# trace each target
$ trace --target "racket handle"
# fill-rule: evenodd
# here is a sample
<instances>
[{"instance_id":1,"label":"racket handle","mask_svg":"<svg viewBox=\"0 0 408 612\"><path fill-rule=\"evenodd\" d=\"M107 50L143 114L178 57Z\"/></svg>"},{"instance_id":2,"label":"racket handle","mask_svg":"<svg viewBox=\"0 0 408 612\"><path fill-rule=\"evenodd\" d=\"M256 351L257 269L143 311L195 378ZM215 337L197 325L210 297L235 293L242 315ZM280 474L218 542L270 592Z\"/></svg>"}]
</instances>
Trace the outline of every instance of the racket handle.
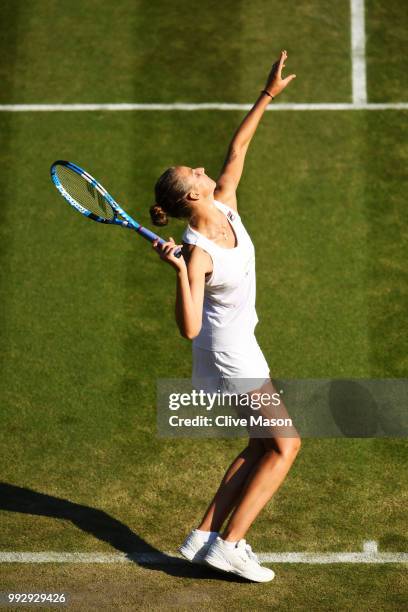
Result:
<instances>
[{"instance_id":1,"label":"racket handle","mask_svg":"<svg viewBox=\"0 0 408 612\"><path fill-rule=\"evenodd\" d=\"M159 244L163 244L166 242L155 233L148 229L142 226L138 225L137 226L133 228L142 236L146 239L152 242L155 240L159 240ZM176 258L180 258L182 254L182 250L183 249L179 248L173 253Z\"/></svg>"},{"instance_id":2,"label":"racket handle","mask_svg":"<svg viewBox=\"0 0 408 612\"><path fill-rule=\"evenodd\" d=\"M173 252L175 253L173 253L176 258L180 258L182 254L182 250L183 249L179 248L178 249ZM165 242L166 241L160 238L159 241L160 244L164 244Z\"/></svg>"}]
</instances>

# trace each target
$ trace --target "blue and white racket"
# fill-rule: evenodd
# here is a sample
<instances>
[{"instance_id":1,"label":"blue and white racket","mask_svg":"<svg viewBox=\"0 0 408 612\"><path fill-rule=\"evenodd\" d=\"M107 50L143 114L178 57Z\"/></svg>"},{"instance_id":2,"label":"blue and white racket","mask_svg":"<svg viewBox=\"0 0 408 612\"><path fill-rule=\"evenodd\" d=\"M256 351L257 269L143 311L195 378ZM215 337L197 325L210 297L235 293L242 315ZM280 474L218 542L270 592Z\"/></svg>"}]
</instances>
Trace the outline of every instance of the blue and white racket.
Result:
<instances>
[{"instance_id":1,"label":"blue and white racket","mask_svg":"<svg viewBox=\"0 0 408 612\"><path fill-rule=\"evenodd\" d=\"M58 160L53 163L50 170L52 180L61 195L77 210L88 218L101 223L118 225L134 230L143 237L151 242L158 240L160 245L166 242L156 234L138 223L124 211L102 185L87 172L72 162ZM182 253L181 247L174 252L175 257L180 257Z\"/></svg>"}]
</instances>

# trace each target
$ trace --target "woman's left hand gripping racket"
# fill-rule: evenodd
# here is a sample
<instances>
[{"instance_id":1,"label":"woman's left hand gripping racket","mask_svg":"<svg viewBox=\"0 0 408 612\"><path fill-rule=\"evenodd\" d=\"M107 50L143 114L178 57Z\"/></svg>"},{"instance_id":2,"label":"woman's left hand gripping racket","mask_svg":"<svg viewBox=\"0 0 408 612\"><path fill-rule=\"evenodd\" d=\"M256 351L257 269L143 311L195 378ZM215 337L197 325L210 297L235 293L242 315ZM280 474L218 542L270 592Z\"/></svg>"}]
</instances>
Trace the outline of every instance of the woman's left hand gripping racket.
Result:
<instances>
[{"instance_id":1,"label":"woman's left hand gripping racket","mask_svg":"<svg viewBox=\"0 0 408 612\"><path fill-rule=\"evenodd\" d=\"M118 225L132 229L151 242L158 240L160 245L166 242L156 234L138 223L125 212L99 182L88 173L75 164L67 161L58 160L51 165L51 178L61 195L77 210L90 219L101 223ZM174 252L175 257L180 257L182 253L181 247Z\"/></svg>"}]
</instances>

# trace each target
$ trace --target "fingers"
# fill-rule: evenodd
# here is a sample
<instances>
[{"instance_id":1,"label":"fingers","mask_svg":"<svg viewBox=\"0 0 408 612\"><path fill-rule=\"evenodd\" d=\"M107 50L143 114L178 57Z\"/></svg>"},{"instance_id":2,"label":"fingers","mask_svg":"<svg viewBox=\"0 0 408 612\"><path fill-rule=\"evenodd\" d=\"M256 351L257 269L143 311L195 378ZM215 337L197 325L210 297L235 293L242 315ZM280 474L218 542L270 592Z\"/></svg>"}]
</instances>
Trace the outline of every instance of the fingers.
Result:
<instances>
[{"instance_id":1,"label":"fingers","mask_svg":"<svg viewBox=\"0 0 408 612\"><path fill-rule=\"evenodd\" d=\"M282 70L285 64L284 63L287 58L287 51L282 49L279 61L279 75L281 75Z\"/></svg>"},{"instance_id":2,"label":"fingers","mask_svg":"<svg viewBox=\"0 0 408 612\"><path fill-rule=\"evenodd\" d=\"M282 50L280 56L279 60L273 64L271 72L267 80L266 87L265 89L269 91L271 87L274 94L277 95L294 79L296 78L296 74L292 74L285 78L282 78L282 70L285 66L286 58L287 60L288 55L286 50Z\"/></svg>"},{"instance_id":3,"label":"fingers","mask_svg":"<svg viewBox=\"0 0 408 612\"><path fill-rule=\"evenodd\" d=\"M167 241L160 242L160 239L157 238L152 241L152 244L153 248L157 248L158 246L161 250L165 245L175 245L175 241L174 241L173 237L169 237L169 241L165 242Z\"/></svg>"},{"instance_id":4,"label":"fingers","mask_svg":"<svg viewBox=\"0 0 408 612\"><path fill-rule=\"evenodd\" d=\"M170 236L169 241L161 243L158 239L154 240L152 243L153 248L158 252L159 256L163 259L168 259L178 247L175 243L174 239Z\"/></svg>"},{"instance_id":5,"label":"fingers","mask_svg":"<svg viewBox=\"0 0 408 612\"><path fill-rule=\"evenodd\" d=\"M291 74L282 81L285 85L285 86L289 83L294 79L296 78L296 74Z\"/></svg>"},{"instance_id":6,"label":"fingers","mask_svg":"<svg viewBox=\"0 0 408 612\"><path fill-rule=\"evenodd\" d=\"M176 249L176 245L175 244L171 242L168 242L163 245L162 252L165 257L168 257L174 253L172 252Z\"/></svg>"},{"instance_id":7,"label":"fingers","mask_svg":"<svg viewBox=\"0 0 408 612\"><path fill-rule=\"evenodd\" d=\"M164 256L169 256L175 248L175 242L173 238L169 236L169 240L161 245L162 247L161 249Z\"/></svg>"}]
</instances>

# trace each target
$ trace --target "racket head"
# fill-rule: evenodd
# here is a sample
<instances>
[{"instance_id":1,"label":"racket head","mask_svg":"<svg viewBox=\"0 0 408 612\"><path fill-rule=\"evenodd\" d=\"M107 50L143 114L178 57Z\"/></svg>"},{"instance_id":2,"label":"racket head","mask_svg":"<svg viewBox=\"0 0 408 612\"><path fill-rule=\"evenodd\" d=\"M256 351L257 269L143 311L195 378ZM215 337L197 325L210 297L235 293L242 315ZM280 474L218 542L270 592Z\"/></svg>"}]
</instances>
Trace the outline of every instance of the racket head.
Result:
<instances>
[{"instance_id":1,"label":"racket head","mask_svg":"<svg viewBox=\"0 0 408 612\"><path fill-rule=\"evenodd\" d=\"M152 231L142 226L123 210L101 184L90 174L72 162L57 160L52 165L50 171L52 181L60 193L69 204L85 216L100 223L120 225L135 230L143 237L151 242L158 239L160 243L166 242ZM179 248L174 254L178 259L182 252Z\"/></svg>"},{"instance_id":2,"label":"racket head","mask_svg":"<svg viewBox=\"0 0 408 612\"><path fill-rule=\"evenodd\" d=\"M52 164L50 171L52 181L60 193L70 205L87 217L95 221L103 223L115 223L119 213L119 207L101 184L87 172L72 162L62 160L58 160Z\"/></svg>"}]
</instances>

